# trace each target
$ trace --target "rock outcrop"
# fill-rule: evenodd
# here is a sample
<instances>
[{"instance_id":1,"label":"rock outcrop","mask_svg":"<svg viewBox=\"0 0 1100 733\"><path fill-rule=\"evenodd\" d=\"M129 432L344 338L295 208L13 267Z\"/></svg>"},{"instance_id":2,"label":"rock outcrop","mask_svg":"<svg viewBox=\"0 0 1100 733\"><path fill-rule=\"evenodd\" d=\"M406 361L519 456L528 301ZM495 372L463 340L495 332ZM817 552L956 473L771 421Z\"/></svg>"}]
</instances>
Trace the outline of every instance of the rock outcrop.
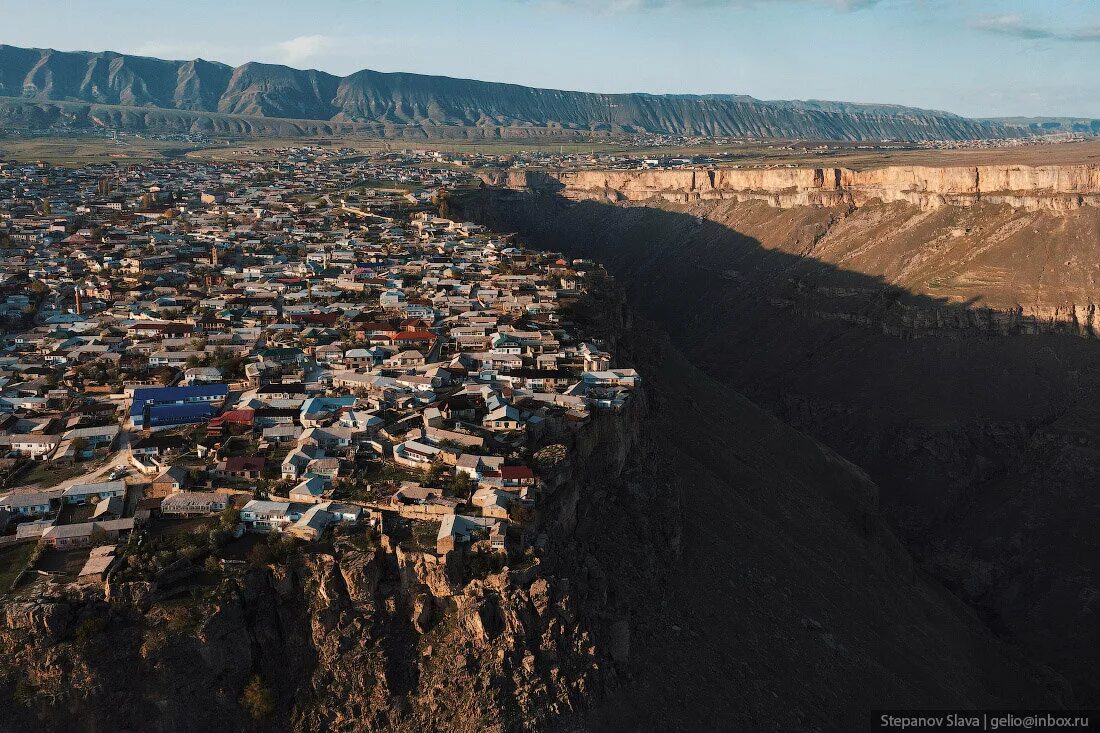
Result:
<instances>
[{"instance_id":1,"label":"rock outcrop","mask_svg":"<svg viewBox=\"0 0 1100 733\"><path fill-rule=\"evenodd\" d=\"M761 201L780 208L809 207L858 207L872 202L913 204L923 211L949 205L1002 204L1027 210L1069 210L1087 206L1100 206L1100 165L1084 165L1028 166L995 165L958 167L893 166L859 171L840 168L804 168L742 169L738 168L611 171L587 170L486 172L482 177L489 185L557 193L569 199L617 202L641 202L655 200L676 203L722 200L738 202Z\"/></svg>"}]
</instances>

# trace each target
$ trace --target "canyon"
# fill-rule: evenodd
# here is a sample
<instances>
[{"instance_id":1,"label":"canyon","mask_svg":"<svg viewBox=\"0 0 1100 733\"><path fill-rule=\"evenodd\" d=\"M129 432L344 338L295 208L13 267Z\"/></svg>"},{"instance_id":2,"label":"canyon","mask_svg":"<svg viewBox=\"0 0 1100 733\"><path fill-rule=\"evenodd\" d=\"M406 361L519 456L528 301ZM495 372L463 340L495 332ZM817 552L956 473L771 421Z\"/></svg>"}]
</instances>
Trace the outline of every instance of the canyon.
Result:
<instances>
[{"instance_id":1,"label":"canyon","mask_svg":"<svg viewBox=\"0 0 1100 733\"><path fill-rule=\"evenodd\" d=\"M1075 704L1094 704L1100 694L1095 681L1098 510L1092 487L1100 473L1100 416L1094 407L1100 394L1095 312L1100 215L1096 166L995 166L901 167L861 171L834 169L611 171L503 171L485 174L485 186L455 201L462 215L519 236L526 243L599 260L621 281L629 303L709 378L748 397L781 421L817 439L867 474L878 488L884 519L922 569L975 610L987 631L1064 677ZM737 447L747 436L716 421L713 442ZM684 422L708 420L714 400L682 406Z\"/></svg>"}]
</instances>

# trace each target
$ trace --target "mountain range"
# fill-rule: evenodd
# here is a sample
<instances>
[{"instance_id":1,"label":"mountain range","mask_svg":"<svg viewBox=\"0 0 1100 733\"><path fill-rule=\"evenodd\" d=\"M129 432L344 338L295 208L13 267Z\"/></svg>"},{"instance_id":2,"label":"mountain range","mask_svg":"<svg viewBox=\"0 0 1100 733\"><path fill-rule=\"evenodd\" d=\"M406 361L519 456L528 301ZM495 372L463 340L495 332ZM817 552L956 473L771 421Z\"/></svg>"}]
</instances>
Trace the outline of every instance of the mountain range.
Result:
<instances>
[{"instance_id":1,"label":"mountain range","mask_svg":"<svg viewBox=\"0 0 1100 733\"><path fill-rule=\"evenodd\" d=\"M742 95L701 95L607 94L555 90L437 76L364 70L342 77L319 71L252 62L236 67L204 60L174 61L109 52L67 52L0 45L0 123L7 127L109 127L160 132L200 132L253 135L357 132L399 137L527 137L601 132L844 140L929 140L1013 137L1068 128L1100 133L1100 120L975 120L944 112L897 106L814 101L765 101Z\"/></svg>"}]
</instances>

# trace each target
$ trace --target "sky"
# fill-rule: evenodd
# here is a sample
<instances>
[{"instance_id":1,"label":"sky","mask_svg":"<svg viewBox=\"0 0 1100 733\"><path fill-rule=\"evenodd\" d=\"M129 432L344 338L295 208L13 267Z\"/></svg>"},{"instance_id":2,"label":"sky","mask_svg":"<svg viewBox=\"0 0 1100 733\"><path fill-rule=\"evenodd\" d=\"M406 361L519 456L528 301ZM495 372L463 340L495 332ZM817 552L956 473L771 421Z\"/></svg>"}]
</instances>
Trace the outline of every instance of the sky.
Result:
<instances>
[{"instance_id":1,"label":"sky","mask_svg":"<svg viewBox=\"0 0 1100 733\"><path fill-rule=\"evenodd\" d=\"M738 93L765 99L817 99L906 104L973 116L1044 115L1100 118L1100 0L451 0L187 0L0 0L0 43L67 50L109 50L174 59L206 58L235 65L252 60L318 69L342 75L364 68L446 75L554 88L603 92Z\"/></svg>"}]
</instances>

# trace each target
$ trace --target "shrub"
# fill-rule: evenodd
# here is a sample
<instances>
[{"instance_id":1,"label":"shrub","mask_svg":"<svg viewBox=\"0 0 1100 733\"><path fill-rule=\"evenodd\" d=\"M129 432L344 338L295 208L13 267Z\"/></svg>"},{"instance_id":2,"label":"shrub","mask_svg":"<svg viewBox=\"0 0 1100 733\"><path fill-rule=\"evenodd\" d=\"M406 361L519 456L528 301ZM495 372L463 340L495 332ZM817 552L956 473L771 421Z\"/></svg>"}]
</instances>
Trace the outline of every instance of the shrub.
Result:
<instances>
[{"instance_id":1,"label":"shrub","mask_svg":"<svg viewBox=\"0 0 1100 733\"><path fill-rule=\"evenodd\" d=\"M74 633L73 639L76 644L80 646L87 646L92 640L106 629L107 623L105 618L101 617L93 617L85 620L78 625Z\"/></svg>"},{"instance_id":2,"label":"shrub","mask_svg":"<svg viewBox=\"0 0 1100 733\"><path fill-rule=\"evenodd\" d=\"M253 676L245 688L240 701L242 706L254 720L261 720L270 716L274 710L274 700L272 694L258 674Z\"/></svg>"}]
</instances>

